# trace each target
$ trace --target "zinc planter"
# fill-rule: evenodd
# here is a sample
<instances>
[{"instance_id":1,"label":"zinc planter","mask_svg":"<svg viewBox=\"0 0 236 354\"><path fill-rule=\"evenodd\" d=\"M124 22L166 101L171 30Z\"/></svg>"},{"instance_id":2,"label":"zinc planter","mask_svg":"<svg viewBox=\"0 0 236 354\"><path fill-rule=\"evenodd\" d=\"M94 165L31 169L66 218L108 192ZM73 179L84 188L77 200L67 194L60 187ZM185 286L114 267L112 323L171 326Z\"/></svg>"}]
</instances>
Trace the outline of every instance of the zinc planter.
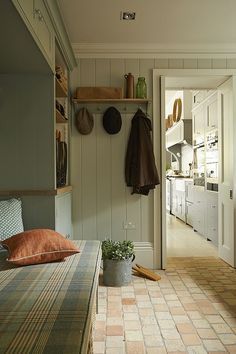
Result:
<instances>
[{"instance_id":1,"label":"zinc planter","mask_svg":"<svg viewBox=\"0 0 236 354\"><path fill-rule=\"evenodd\" d=\"M132 273L132 263L135 257L133 256L132 258L125 260L120 260L104 259L103 262L103 281L105 286L114 287L119 287L128 285L131 281Z\"/></svg>"}]
</instances>

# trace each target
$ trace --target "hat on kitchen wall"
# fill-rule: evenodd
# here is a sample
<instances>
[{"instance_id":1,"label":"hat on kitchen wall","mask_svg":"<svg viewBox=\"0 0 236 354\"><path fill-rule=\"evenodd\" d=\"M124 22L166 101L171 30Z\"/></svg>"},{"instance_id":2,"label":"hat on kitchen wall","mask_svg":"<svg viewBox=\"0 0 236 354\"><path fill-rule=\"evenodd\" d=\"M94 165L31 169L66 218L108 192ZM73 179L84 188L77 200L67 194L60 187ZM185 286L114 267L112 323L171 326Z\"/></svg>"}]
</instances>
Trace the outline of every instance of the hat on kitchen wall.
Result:
<instances>
[{"instance_id":1,"label":"hat on kitchen wall","mask_svg":"<svg viewBox=\"0 0 236 354\"><path fill-rule=\"evenodd\" d=\"M105 112L103 116L103 126L107 133L112 134L116 134L121 130L122 122L121 115L119 111L114 107L110 106Z\"/></svg>"},{"instance_id":2,"label":"hat on kitchen wall","mask_svg":"<svg viewBox=\"0 0 236 354\"><path fill-rule=\"evenodd\" d=\"M94 126L94 119L92 114L84 107L77 112L76 117L75 123L78 131L81 134L85 135L90 134Z\"/></svg>"}]
</instances>

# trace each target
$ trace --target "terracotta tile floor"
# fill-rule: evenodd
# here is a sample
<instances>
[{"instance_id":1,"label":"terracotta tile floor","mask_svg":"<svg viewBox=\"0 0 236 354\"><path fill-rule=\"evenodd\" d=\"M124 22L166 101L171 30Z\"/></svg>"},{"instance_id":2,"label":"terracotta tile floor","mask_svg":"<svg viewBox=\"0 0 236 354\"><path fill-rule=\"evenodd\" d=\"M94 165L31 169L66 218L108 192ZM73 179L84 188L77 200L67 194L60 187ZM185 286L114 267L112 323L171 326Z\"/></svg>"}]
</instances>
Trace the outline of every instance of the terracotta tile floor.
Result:
<instances>
[{"instance_id":1,"label":"terracotta tile floor","mask_svg":"<svg viewBox=\"0 0 236 354\"><path fill-rule=\"evenodd\" d=\"M141 278L135 277L129 286L118 288L99 287L99 312L96 318L94 338L94 353L119 354L126 353L137 354L145 353L149 354L164 353L236 353L236 271L219 259L212 257L198 257L194 258L169 258L167 271L157 271L163 277L160 281L154 282Z\"/></svg>"}]
</instances>

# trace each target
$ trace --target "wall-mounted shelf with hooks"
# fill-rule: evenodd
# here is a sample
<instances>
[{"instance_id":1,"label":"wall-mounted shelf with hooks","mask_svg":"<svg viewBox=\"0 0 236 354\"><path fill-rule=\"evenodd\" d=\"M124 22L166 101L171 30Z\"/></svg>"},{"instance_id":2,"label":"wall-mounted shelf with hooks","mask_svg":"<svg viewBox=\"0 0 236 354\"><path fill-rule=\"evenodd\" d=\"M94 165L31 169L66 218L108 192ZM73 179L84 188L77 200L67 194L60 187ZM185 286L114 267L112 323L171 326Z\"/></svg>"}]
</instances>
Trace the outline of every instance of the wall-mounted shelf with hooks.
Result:
<instances>
[{"instance_id":1,"label":"wall-mounted shelf with hooks","mask_svg":"<svg viewBox=\"0 0 236 354\"><path fill-rule=\"evenodd\" d=\"M126 98L120 99L79 99L73 98L72 100L74 104L79 106L84 105L92 112L90 113L100 113L106 110L109 106L114 105L115 105L118 110L122 113L132 113L136 112L138 108L140 108L147 113L148 113L148 107L149 105L152 101L148 99L141 99L137 98L131 99Z\"/></svg>"},{"instance_id":2,"label":"wall-mounted shelf with hooks","mask_svg":"<svg viewBox=\"0 0 236 354\"><path fill-rule=\"evenodd\" d=\"M145 99L134 98L134 99L125 98L121 99L78 99L74 98L72 101L75 103L79 104L84 103L131 103L142 104L146 104L151 102L151 100Z\"/></svg>"}]
</instances>

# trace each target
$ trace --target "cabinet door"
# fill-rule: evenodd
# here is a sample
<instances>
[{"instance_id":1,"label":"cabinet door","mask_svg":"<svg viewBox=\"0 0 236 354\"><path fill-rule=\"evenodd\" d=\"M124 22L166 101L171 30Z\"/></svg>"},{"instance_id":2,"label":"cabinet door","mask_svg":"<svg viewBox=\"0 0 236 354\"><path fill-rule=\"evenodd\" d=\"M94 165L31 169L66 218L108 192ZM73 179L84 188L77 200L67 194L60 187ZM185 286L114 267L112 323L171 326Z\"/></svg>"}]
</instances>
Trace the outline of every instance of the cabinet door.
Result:
<instances>
[{"instance_id":1,"label":"cabinet door","mask_svg":"<svg viewBox=\"0 0 236 354\"><path fill-rule=\"evenodd\" d=\"M205 191L196 190L194 192L194 206L193 211L194 209L193 222L193 228L197 231L202 235L205 236L205 221L206 201Z\"/></svg>"},{"instance_id":2,"label":"cabinet door","mask_svg":"<svg viewBox=\"0 0 236 354\"><path fill-rule=\"evenodd\" d=\"M206 224L206 237L210 240L217 246L218 246L218 197L217 193L213 194L213 192L210 196L209 192L207 197Z\"/></svg>"},{"instance_id":3,"label":"cabinet door","mask_svg":"<svg viewBox=\"0 0 236 354\"><path fill-rule=\"evenodd\" d=\"M193 202L194 200L194 194L193 185L193 181L187 181L186 184L186 201Z\"/></svg>"},{"instance_id":4,"label":"cabinet door","mask_svg":"<svg viewBox=\"0 0 236 354\"><path fill-rule=\"evenodd\" d=\"M17 0L17 1L25 16L31 25L33 26L34 16L34 0Z\"/></svg>"},{"instance_id":5,"label":"cabinet door","mask_svg":"<svg viewBox=\"0 0 236 354\"><path fill-rule=\"evenodd\" d=\"M194 136L200 136L204 134L205 118L205 112L204 107L202 104L201 106L195 109L193 113L193 117L194 129L193 127Z\"/></svg>"},{"instance_id":6,"label":"cabinet door","mask_svg":"<svg viewBox=\"0 0 236 354\"><path fill-rule=\"evenodd\" d=\"M218 127L218 123L217 108L217 96L214 95L207 103L207 119L206 123L207 129L213 129Z\"/></svg>"},{"instance_id":7,"label":"cabinet door","mask_svg":"<svg viewBox=\"0 0 236 354\"><path fill-rule=\"evenodd\" d=\"M181 192L181 217L180 215L181 221L182 219L185 223L186 221L186 210L185 203L186 205L185 198L185 192Z\"/></svg>"},{"instance_id":8,"label":"cabinet door","mask_svg":"<svg viewBox=\"0 0 236 354\"><path fill-rule=\"evenodd\" d=\"M55 230L62 234L63 235L68 238L72 238L71 216L71 193L66 193L56 197L55 213L56 218L55 223Z\"/></svg>"},{"instance_id":9,"label":"cabinet door","mask_svg":"<svg viewBox=\"0 0 236 354\"><path fill-rule=\"evenodd\" d=\"M194 210L194 205L191 203L187 202L186 205L186 223L191 226L193 226Z\"/></svg>"},{"instance_id":10,"label":"cabinet door","mask_svg":"<svg viewBox=\"0 0 236 354\"><path fill-rule=\"evenodd\" d=\"M35 18L36 24L35 22L36 33L42 47L46 55L52 64L54 63L54 33L48 13L42 0L35 0L35 5L34 10Z\"/></svg>"}]
</instances>

